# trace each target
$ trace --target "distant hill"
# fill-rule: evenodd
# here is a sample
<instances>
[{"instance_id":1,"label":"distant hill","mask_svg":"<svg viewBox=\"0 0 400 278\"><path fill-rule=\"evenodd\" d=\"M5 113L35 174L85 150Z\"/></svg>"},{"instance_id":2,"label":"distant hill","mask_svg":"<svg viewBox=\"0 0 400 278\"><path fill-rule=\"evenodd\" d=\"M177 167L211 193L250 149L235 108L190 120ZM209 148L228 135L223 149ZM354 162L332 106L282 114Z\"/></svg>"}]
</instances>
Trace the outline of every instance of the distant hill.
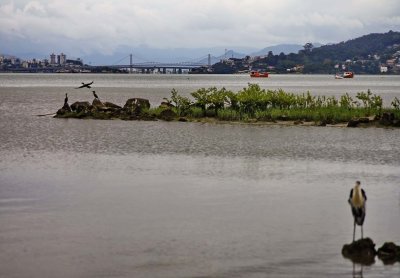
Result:
<instances>
[{"instance_id":1,"label":"distant hill","mask_svg":"<svg viewBox=\"0 0 400 278\"><path fill-rule=\"evenodd\" d=\"M311 44L305 44L306 47L296 53L272 55L256 60L251 64L252 68L264 69L267 70L272 68L277 73L293 72L312 73L334 73L341 70L353 71L357 73L376 74L380 73L381 69L381 65L386 65L388 69L388 73L396 74L400 74L400 68L394 65L400 63L399 59L400 55L400 32L390 31L386 33L376 34L370 34L343 42L316 47Z\"/></svg>"},{"instance_id":2,"label":"distant hill","mask_svg":"<svg viewBox=\"0 0 400 278\"><path fill-rule=\"evenodd\" d=\"M213 66L213 73L236 73L234 72L253 70L268 71L278 73L313 73L330 74L339 72L345 70L357 73L374 74L380 74L382 69L389 74L400 74L400 32L388 31L390 32L379 34L371 34L335 44L323 45L307 43L303 46L290 45L292 50L289 54L285 54L281 47L275 54L273 50L278 48L265 48L261 51L252 53L252 59L243 59L227 61L221 61Z\"/></svg>"},{"instance_id":3,"label":"distant hill","mask_svg":"<svg viewBox=\"0 0 400 278\"><path fill-rule=\"evenodd\" d=\"M219 62L224 59L232 58L236 58L241 59L245 57L246 57L247 54L242 53L234 51L235 50L227 50L226 53L222 54L223 55L215 56L211 55L211 64L214 64ZM208 62L208 57L206 57L197 62L207 64Z\"/></svg>"},{"instance_id":4,"label":"distant hill","mask_svg":"<svg viewBox=\"0 0 400 278\"><path fill-rule=\"evenodd\" d=\"M297 44L277 44L279 45L270 46L262 49L256 52L251 53L250 56L260 56L267 55L270 50L274 53L272 54L278 54L282 53L286 54L295 53L303 49L303 45ZM314 47L318 47L323 45L319 43L313 43Z\"/></svg>"},{"instance_id":5,"label":"distant hill","mask_svg":"<svg viewBox=\"0 0 400 278\"><path fill-rule=\"evenodd\" d=\"M299 44L280 44L278 45L270 46L254 52L249 53L245 53L237 52L233 50L228 50L226 53L219 56L211 56L211 63L214 64L226 58L239 58L239 59L243 58L247 56L264 56L268 54L271 50L274 54L278 54L282 53L286 54L295 53L303 49L303 46ZM207 63L208 59L209 58L205 58L200 61L203 63ZM313 44L316 47L320 46L323 44L317 43Z\"/></svg>"},{"instance_id":6,"label":"distant hill","mask_svg":"<svg viewBox=\"0 0 400 278\"><path fill-rule=\"evenodd\" d=\"M361 58L369 58L370 55L376 55L380 56L393 54L396 50L395 49L396 44L400 44L400 33L398 32L389 31L388 33L375 33L367 35L344 42L336 43L338 44L325 45L317 48L313 48L310 56L314 62L321 62L325 59L330 59L336 61L344 61L348 59Z\"/></svg>"}]
</instances>

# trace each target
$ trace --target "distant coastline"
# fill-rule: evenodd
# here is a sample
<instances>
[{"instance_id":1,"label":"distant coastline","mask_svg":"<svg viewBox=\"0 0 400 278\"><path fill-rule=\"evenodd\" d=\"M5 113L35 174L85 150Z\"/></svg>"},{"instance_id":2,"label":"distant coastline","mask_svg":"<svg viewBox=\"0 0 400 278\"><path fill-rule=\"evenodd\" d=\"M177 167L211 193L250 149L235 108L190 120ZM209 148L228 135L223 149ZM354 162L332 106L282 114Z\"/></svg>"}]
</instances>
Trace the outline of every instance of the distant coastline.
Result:
<instances>
[{"instance_id":1,"label":"distant coastline","mask_svg":"<svg viewBox=\"0 0 400 278\"><path fill-rule=\"evenodd\" d=\"M336 44L322 45L315 46L308 41L297 53L274 53L266 48L261 52L246 55L242 54L235 56L233 51L225 51L225 55L216 58L209 53L203 53L208 57L189 62L146 62L134 63L132 59L133 54L124 54L129 60L113 64L98 66L92 66L90 62L86 64L80 59L67 59L66 55L62 53L58 55L50 54L48 59L39 60L35 58L24 60L11 56L0 56L0 72L14 72L77 73L136 73L149 74L156 73L165 74L170 73L217 74L228 74L247 73L254 70L278 74L296 73L301 74L334 74L346 71L350 71L356 74L400 74L400 32L391 31L380 34L371 34Z\"/></svg>"}]
</instances>

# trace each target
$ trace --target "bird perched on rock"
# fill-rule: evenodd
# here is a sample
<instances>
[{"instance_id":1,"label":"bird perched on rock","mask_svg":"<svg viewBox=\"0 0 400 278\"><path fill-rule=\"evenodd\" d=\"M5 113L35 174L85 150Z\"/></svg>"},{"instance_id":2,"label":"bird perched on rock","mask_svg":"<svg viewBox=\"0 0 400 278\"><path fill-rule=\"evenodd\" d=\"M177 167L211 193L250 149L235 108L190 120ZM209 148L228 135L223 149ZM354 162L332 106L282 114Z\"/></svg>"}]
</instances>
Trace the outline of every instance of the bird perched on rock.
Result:
<instances>
[{"instance_id":1,"label":"bird perched on rock","mask_svg":"<svg viewBox=\"0 0 400 278\"><path fill-rule=\"evenodd\" d=\"M356 225L362 226L361 227L361 238L363 238L363 224L365 219L366 213L366 203L367 199L365 191L361 188L361 184L360 181L356 181L354 188L351 189L350 194L348 201L351 207L352 214L354 218L353 240L354 243L355 239L355 233Z\"/></svg>"},{"instance_id":2,"label":"bird perched on rock","mask_svg":"<svg viewBox=\"0 0 400 278\"><path fill-rule=\"evenodd\" d=\"M68 96L66 92L65 97L64 104L67 104L68 102Z\"/></svg>"},{"instance_id":3,"label":"bird perched on rock","mask_svg":"<svg viewBox=\"0 0 400 278\"><path fill-rule=\"evenodd\" d=\"M92 91L95 98L99 100L99 98L95 91Z\"/></svg>"}]
</instances>

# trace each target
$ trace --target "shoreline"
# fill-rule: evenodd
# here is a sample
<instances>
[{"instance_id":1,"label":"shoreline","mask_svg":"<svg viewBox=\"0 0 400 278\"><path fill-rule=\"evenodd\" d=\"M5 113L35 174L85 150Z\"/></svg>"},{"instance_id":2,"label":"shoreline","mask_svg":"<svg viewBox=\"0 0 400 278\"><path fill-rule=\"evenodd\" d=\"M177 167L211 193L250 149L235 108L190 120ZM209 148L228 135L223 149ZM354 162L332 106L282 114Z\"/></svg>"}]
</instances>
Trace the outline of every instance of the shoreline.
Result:
<instances>
[{"instance_id":1,"label":"shoreline","mask_svg":"<svg viewBox=\"0 0 400 278\"><path fill-rule=\"evenodd\" d=\"M315 122L311 121L293 120L262 121L254 119L244 121L224 120L220 120L213 117L192 118L184 117L178 117L171 119L152 118L147 117L143 118L139 117L132 119L116 117L109 117L105 118L104 116L96 117L96 115L80 116L71 114L61 115L57 114L52 118L65 119L72 119L95 120L104 120L141 121L151 121L174 122L186 122L191 123L225 125L223 124L232 125L240 125L263 126L270 126L293 127L297 126L300 127L322 127L345 128L353 127L354 128L377 128L396 129L400 127L400 125L391 125L383 124L378 120L370 119L366 122L366 118L362 118L361 121L355 124L351 124L350 122L328 123ZM360 120L360 119L353 120L352 122ZM40 117L44 115L36 115ZM54 113L50 114L54 116Z\"/></svg>"}]
</instances>

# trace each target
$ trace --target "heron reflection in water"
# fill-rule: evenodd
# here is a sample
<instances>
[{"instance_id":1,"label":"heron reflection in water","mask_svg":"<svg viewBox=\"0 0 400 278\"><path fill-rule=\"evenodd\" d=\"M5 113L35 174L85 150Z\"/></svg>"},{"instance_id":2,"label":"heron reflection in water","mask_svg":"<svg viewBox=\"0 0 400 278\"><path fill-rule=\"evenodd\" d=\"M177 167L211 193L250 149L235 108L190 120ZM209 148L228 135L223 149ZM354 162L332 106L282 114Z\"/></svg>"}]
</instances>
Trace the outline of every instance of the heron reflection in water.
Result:
<instances>
[{"instance_id":1,"label":"heron reflection in water","mask_svg":"<svg viewBox=\"0 0 400 278\"><path fill-rule=\"evenodd\" d=\"M356 266L357 264L353 262L353 270L352 275L353 273L353 278L363 278L363 264L360 264L360 269L358 269L360 270L356 269Z\"/></svg>"}]
</instances>

